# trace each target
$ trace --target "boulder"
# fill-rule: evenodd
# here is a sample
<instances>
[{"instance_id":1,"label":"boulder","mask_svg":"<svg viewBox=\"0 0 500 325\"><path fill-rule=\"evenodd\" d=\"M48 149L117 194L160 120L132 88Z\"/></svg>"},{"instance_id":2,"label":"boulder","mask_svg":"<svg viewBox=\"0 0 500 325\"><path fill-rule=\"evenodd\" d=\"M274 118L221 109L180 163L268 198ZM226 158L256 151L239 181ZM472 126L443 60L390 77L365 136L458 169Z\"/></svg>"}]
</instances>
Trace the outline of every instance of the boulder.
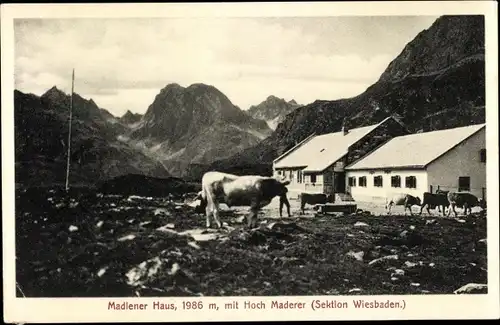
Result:
<instances>
[{"instance_id":1,"label":"boulder","mask_svg":"<svg viewBox=\"0 0 500 325\"><path fill-rule=\"evenodd\" d=\"M395 269L393 273L392 272L391 277L399 276L403 276L405 273L405 271L401 269Z\"/></svg>"},{"instance_id":2,"label":"boulder","mask_svg":"<svg viewBox=\"0 0 500 325\"><path fill-rule=\"evenodd\" d=\"M355 259L359 261L363 261L364 252L362 251L357 252L351 251L349 251L346 255L354 258Z\"/></svg>"},{"instance_id":3,"label":"boulder","mask_svg":"<svg viewBox=\"0 0 500 325\"><path fill-rule=\"evenodd\" d=\"M363 222L356 222L354 225L354 227L365 227L369 226L369 225Z\"/></svg>"},{"instance_id":4,"label":"boulder","mask_svg":"<svg viewBox=\"0 0 500 325\"><path fill-rule=\"evenodd\" d=\"M465 285L454 291L455 294L464 294L483 293L487 293L487 284L469 283Z\"/></svg>"},{"instance_id":5,"label":"boulder","mask_svg":"<svg viewBox=\"0 0 500 325\"><path fill-rule=\"evenodd\" d=\"M390 260L397 260L399 259L398 255L387 255L373 260L368 263L368 265L373 265L378 264L385 261Z\"/></svg>"}]
</instances>

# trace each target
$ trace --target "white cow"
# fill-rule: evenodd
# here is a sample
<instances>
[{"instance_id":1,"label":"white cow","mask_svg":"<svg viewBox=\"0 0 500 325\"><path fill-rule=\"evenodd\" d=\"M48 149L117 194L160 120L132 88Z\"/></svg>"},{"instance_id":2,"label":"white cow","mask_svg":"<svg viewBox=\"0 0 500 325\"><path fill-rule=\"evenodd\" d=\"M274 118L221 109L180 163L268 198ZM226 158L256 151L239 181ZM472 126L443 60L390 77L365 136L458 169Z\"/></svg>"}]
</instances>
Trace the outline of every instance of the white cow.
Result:
<instances>
[{"instance_id":1,"label":"white cow","mask_svg":"<svg viewBox=\"0 0 500 325\"><path fill-rule=\"evenodd\" d=\"M403 193L399 194L396 194L389 199L386 200L386 209L388 209L388 214L390 214L392 206L403 205L404 207L404 212L406 215L406 211L407 207L410 211L410 214L413 215L412 212L411 207L414 205L421 205L421 201L419 197L416 197L409 194Z\"/></svg>"}]
</instances>

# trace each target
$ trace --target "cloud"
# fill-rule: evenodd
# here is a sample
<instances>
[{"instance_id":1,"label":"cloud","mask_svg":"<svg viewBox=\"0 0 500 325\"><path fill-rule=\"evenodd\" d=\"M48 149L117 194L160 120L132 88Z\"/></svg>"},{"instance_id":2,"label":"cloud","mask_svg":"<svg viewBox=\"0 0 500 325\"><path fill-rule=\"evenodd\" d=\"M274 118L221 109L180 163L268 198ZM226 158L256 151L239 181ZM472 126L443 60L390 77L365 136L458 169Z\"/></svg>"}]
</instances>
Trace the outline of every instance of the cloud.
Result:
<instances>
[{"instance_id":1,"label":"cloud","mask_svg":"<svg viewBox=\"0 0 500 325\"><path fill-rule=\"evenodd\" d=\"M177 18L161 19L70 19L20 20L15 22L16 53L15 66L15 85L17 89L40 94L55 84L67 92L70 88L71 70L76 69L75 91L85 97L89 97L118 116L129 110L144 113L157 92L167 84L175 82L185 86L198 82L210 84L220 89L237 105L244 109L263 100L269 95L293 98L304 103L318 99L334 99L356 95L377 80L389 63L415 35L415 30L427 28L430 20L425 20L415 27L415 19L408 22L398 20L396 26L414 26L410 28L400 28L400 33L388 32L395 23L388 20L372 20L373 30L363 42L369 20L358 18L351 22L325 17L301 19L235 19L231 18L217 19L210 18L184 19ZM379 46L385 42L389 44L386 48ZM395 35L403 35L395 40Z\"/></svg>"}]
</instances>

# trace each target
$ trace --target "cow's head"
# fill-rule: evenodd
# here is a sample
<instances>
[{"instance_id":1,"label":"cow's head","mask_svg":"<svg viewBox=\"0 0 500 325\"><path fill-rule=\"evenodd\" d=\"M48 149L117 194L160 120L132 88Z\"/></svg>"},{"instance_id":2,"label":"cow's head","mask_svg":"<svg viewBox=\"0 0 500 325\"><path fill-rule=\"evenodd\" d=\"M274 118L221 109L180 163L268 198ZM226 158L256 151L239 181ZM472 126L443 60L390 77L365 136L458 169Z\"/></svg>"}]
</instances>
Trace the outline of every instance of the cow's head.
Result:
<instances>
[{"instance_id":1,"label":"cow's head","mask_svg":"<svg viewBox=\"0 0 500 325\"><path fill-rule=\"evenodd\" d=\"M416 196L415 198L416 200L416 205L420 205L419 206L423 203L422 202L420 198L421 197Z\"/></svg>"},{"instance_id":2,"label":"cow's head","mask_svg":"<svg viewBox=\"0 0 500 325\"><path fill-rule=\"evenodd\" d=\"M281 189L282 195L285 195L288 191L287 187L285 186L288 186L290 184L290 180L288 179L283 179L279 181L279 182L281 186L279 188Z\"/></svg>"},{"instance_id":3,"label":"cow's head","mask_svg":"<svg viewBox=\"0 0 500 325\"><path fill-rule=\"evenodd\" d=\"M483 210L486 209L486 201L481 198L479 198L478 201L478 206L482 208Z\"/></svg>"},{"instance_id":4,"label":"cow's head","mask_svg":"<svg viewBox=\"0 0 500 325\"><path fill-rule=\"evenodd\" d=\"M262 194L266 197L285 196L288 191L287 187L286 186L290 184L290 181L286 179L282 179L271 178L263 180L262 185Z\"/></svg>"},{"instance_id":5,"label":"cow's head","mask_svg":"<svg viewBox=\"0 0 500 325\"><path fill-rule=\"evenodd\" d=\"M289 179L285 176L281 176L281 178L275 178L276 180L284 186L286 186L290 184L290 179Z\"/></svg>"}]
</instances>

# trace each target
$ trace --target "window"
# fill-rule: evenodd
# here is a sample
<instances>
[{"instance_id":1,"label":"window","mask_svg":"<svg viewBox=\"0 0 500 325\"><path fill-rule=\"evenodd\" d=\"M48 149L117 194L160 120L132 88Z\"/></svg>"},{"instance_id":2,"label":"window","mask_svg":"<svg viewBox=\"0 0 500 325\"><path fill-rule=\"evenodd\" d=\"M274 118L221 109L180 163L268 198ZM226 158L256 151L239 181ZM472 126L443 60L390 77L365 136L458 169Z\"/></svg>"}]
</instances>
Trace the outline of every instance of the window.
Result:
<instances>
[{"instance_id":1,"label":"window","mask_svg":"<svg viewBox=\"0 0 500 325\"><path fill-rule=\"evenodd\" d=\"M298 184L302 183L303 175L301 170L297 171L297 183L300 183Z\"/></svg>"},{"instance_id":2,"label":"window","mask_svg":"<svg viewBox=\"0 0 500 325\"><path fill-rule=\"evenodd\" d=\"M362 176L364 177L359 177L358 182L359 182L359 186L362 187L366 187L366 176Z\"/></svg>"},{"instance_id":3,"label":"window","mask_svg":"<svg viewBox=\"0 0 500 325\"><path fill-rule=\"evenodd\" d=\"M396 188L400 188L401 186L401 177L399 176L392 176L391 179L391 187Z\"/></svg>"},{"instance_id":4,"label":"window","mask_svg":"<svg viewBox=\"0 0 500 325\"><path fill-rule=\"evenodd\" d=\"M417 188L417 184L416 177L414 176L409 176L405 178L405 182L406 188Z\"/></svg>"},{"instance_id":5,"label":"window","mask_svg":"<svg viewBox=\"0 0 500 325\"><path fill-rule=\"evenodd\" d=\"M355 187L356 185L356 177L349 177L348 180L348 185L352 187Z\"/></svg>"},{"instance_id":6,"label":"window","mask_svg":"<svg viewBox=\"0 0 500 325\"><path fill-rule=\"evenodd\" d=\"M480 152L480 161L484 163L486 163L486 149L481 149Z\"/></svg>"},{"instance_id":7,"label":"window","mask_svg":"<svg viewBox=\"0 0 500 325\"><path fill-rule=\"evenodd\" d=\"M376 187L383 187L383 180L382 176L374 176L373 180L375 188Z\"/></svg>"},{"instance_id":8,"label":"window","mask_svg":"<svg viewBox=\"0 0 500 325\"><path fill-rule=\"evenodd\" d=\"M290 182L293 182L294 178L294 173L291 169L289 172L289 176Z\"/></svg>"},{"instance_id":9,"label":"window","mask_svg":"<svg viewBox=\"0 0 500 325\"><path fill-rule=\"evenodd\" d=\"M470 177L459 177L458 182L458 191L470 191Z\"/></svg>"},{"instance_id":10,"label":"window","mask_svg":"<svg viewBox=\"0 0 500 325\"><path fill-rule=\"evenodd\" d=\"M311 179L311 183L316 183L316 174L312 174L310 175Z\"/></svg>"}]
</instances>

